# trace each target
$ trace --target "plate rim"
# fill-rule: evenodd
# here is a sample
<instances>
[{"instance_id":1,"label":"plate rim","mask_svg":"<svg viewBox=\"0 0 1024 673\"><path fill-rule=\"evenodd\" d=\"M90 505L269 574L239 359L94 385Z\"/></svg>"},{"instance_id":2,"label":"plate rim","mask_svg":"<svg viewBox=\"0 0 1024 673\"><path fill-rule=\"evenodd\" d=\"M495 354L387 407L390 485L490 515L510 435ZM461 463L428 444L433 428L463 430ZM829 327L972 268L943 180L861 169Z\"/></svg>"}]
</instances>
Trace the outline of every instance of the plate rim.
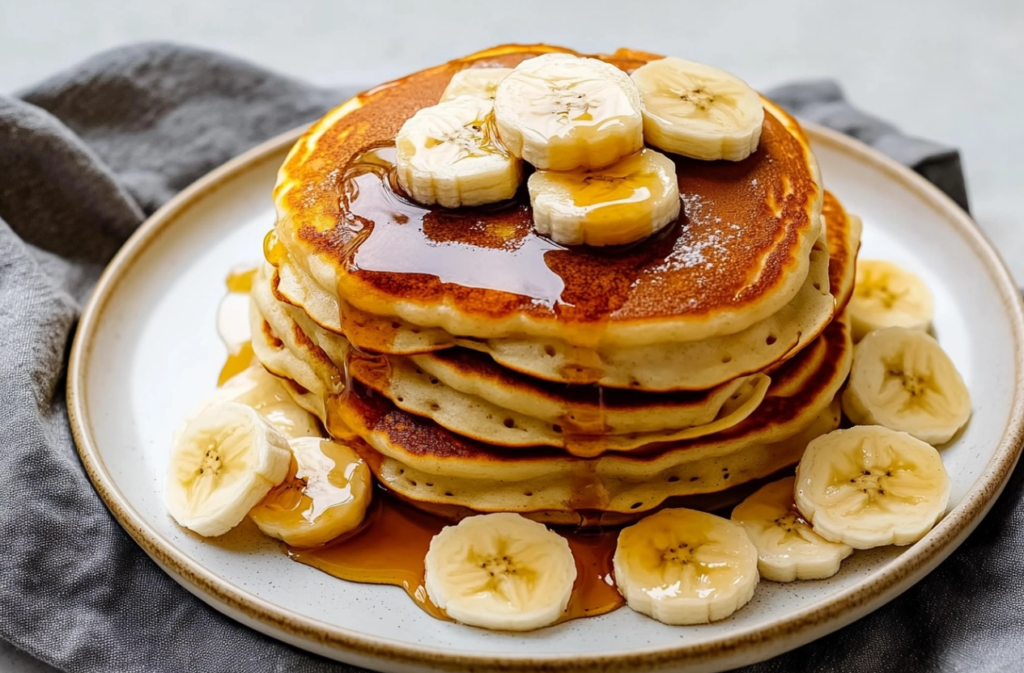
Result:
<instances>
[{"instance_id":1,"label":"plate rim","mask_svg":"<svg viewBox=\"0 0 1024 673\"><path fill-rule=\"evenodd\" d=\"M707 666L759 661L791 649L836 630L878 608L911 587L951 554L984 518L1004 488L1020 456L1024 424L1024 302L1000 254L977 224L951 199L917 173L856 140L825 127L801 121L812 144L830 145L872 166L911 191L952 223L991 273L1010 323L1015 349L1015 388L1009 419L991 459L963 499L921 540L863 581L827 599L817 601L765 626L753 627L701 643L613 652L599 655L484 655L457 653L371 636L304 616L274 604L219 577L185 555L145 521L115 484L92 435L84 389L94 338L104 310L126 272L163 230L185 215L195 202L218 190L221 184L285 151L297 141L307 126L289 130L239 155L198 179L151 215L133 233L104 270L81 314L69 357L66 392L69 421L79 456L90 480L109 511L134 540L163 570L212 607L269 635L321 654L346 653L376 661L405 665L427 664L444 670L497 669L505 671L630 671L639 666L658 668L690 664Z\"/></svg>"}]
</instances>

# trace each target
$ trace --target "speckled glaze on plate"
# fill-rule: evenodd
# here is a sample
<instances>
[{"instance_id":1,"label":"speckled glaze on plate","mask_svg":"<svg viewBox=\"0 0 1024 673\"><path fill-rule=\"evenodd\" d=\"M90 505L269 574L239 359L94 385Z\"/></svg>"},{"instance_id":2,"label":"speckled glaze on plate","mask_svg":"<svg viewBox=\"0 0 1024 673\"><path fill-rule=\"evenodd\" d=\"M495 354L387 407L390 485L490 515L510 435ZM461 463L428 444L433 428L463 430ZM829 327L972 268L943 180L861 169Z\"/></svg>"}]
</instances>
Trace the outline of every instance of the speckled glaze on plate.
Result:
<instances>
[{"instance_id":1,"label":"speckled glaze on plate","mask_svg":"<svg viewBox=\"0 0 1024 673\"><path fill-rule=\"evenodd\" d=\"M922 178L856 142L820 127L807 126L828 188L865 221L862 257L896 260L922 275L937 295L936 333L964 376L974 398L974 415L967 429L941 452L953 480L949 513L926 538L912 546L855 553L832 579L785 585L762 581L752 603L724 622L694 627L668 627L626 609L526 634L498 633L437 621L418 610L399 588L348 583L288 560L276 545L244 525L221 540L207 542L178 528L164 511L161 490L172 432L191 407L212 390L225 353L215 331L215 313L230 268L259 261L263 236L274 222L270 194L278 167L299 131L274 139L210 173L153 215L120 251L103 276L83 314L72 351L68 381L68 403L72 427L85 469L112 513L150 556L188 590L225 614L271 636L334 659L385 671L440 670L471 671L716 671L762 660L834 631L884 604L922 578L961 543L988 511L1018 459L1024 424L1024 313L1016 287L999 257L970 218Z\"/></svg>"}]
</instances>

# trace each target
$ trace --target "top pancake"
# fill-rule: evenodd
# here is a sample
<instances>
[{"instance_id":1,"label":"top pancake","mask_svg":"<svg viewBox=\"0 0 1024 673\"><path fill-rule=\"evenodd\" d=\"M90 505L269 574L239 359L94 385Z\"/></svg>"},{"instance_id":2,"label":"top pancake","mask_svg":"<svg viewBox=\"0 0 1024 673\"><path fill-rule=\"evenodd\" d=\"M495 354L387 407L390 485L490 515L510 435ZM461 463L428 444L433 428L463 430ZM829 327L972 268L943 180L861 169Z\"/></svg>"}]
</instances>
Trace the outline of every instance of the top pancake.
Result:
<instances>
[{"instance_id":1,"label":"top pancake","mask_svg":"<svg viewBox=\"0 0 1024 673\"><path fill-rule=\"evenodd\" d=\"M675 157L683 208L679 221L648 240L615 249L563 246L535 233L526 189L510 202L482 208L450 210L414 204L396 192L392 169L393 139L401 124L419 109L436 103L454 72L470 66L510 66L540 53L565 49L511 46L496 48L377 87L343 104L314 125L295 145L281 169L274 197L279 217L267 257L272 262L278 244L324 288L355 308L468 337L493 338L518 335L557 338L581 347L624 346L697 340L737 332L776 312L796 295L808 272L810 250L820 231L821 189L816 163L798 123L768 101L759 150L742 162L705 162ZM621 52L602 58L628 72L654 56Z\"/></svg>"}]
</instances>

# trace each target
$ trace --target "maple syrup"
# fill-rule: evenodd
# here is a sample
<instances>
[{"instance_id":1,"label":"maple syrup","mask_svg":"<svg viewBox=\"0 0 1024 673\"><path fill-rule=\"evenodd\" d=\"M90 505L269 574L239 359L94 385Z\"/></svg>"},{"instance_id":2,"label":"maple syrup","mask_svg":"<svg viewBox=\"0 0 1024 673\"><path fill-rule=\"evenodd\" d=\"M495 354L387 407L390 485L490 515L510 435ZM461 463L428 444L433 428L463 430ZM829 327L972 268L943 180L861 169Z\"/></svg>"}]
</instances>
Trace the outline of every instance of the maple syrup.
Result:
<instances>
[{"instance_id":1,"label":"maple syrup","mask_svg":"<svg viewBox=\"0 0 1024 673\"><path fill-rule=\"evenodd\" d=\"M222 386L229 380L249 367L255 359L251 341L243 344L237 352L229 355L219 374L217 384L218 386Z\"/></svg>"},{"instance_id":2,"label":"maple syrup","mask_svg":"<svg viewBox=\"0 0 1024 673\"><path fill-rule=\"evenodd\" d=\"M413 202L401 194L394 171L396 149L392 145L370 149L354 157L344 172L339 190L340 205L337 230L329 235L344 242L340 255L348 273L412 285L406 295L419 298L424 292L437 294L430 286L438 285L439 293L456 288L495 291L553 306L560 303L564 285L563 279L551 269L546 256L564 250L563 246L532 233L532 220L527 201L522 198L481 208L452 210L434 208ZM495 212L505 212L504 229L483 226L482 215ZM336 296L347 297L349 293L340 288ZM344 283L347 273L339 274L339 281Z\"/></svg>"},{"instance_id":3,"label":"maple syrup","mask_svg":"<svg viewBox=\"0 0 1024 673\"><path fill-rule=\"evenodd\" d=\"M245 341L235 349L230 351L228 357L219 374L217 385L220 386L249 367L254 360L254 356L251 341ZM232 271L228 276L225 283L228 294L248 294L252 288L252 284L257 268L241 268Z\"/></svg>"},{"instance_id":4,"label":"maple syrup","mask_svg":"<svg viewBox=\"0 0 1024 673\"><path fill-rule=\"evenodd\" d=\"M406 592L417 606L436 618L449 620L446 613L432 603L426 593L424 561L432 538L449 522L439 517L420 511L379 489L362 526L349 536L323 547L311 549L289 548L287 553L293 560L316 568L333 576L349 581L398 586ZM615 587L611 570L618 530L609 530L592 532L580 530L568 531L553 529L567 540L575 559L577 575L569 603L559 622L608 613L622 606L624 601Z\"/></svg>"},{"instance_id":5,"label":"maple syrup","mask_svg":"<svg viewBox=\"0 0 1024 673\"><path fill-rule=\"evenodd\" d=\"M228 276L226 280L226 287L229 293L238 293L243 294L248 293L252 290L252 285L257 269L254 267L247 267L234 270Z\"/></svg>"}]
</instances>

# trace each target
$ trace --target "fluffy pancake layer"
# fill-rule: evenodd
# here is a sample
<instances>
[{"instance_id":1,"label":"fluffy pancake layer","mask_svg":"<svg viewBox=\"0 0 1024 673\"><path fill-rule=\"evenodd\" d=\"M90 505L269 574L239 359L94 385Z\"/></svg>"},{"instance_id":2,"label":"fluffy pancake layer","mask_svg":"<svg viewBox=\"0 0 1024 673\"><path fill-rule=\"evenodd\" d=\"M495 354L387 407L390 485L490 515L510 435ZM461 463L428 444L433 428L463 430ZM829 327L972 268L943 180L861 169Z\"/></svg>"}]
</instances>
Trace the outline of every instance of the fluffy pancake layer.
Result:
<instances>
[{"instance_id":1,"label":"fluffy pancake layer","mask_svg":"<svg viewBox=\"0 0 1024 673\"><path fill-rule=\"evenodd\" d=\"M763 373L737 379L715 389L699 393L652 394L629 391L607 391L591 386L548 386L505 371L479 354L455 348L446 361L451 375L455 365L461 365L461 374L468 379L471 375L488 396L509 398L506 405L441 381L408 357L371 354L358 351L315 328L309 334L303 329L298 311L274 298L265 270L255 276L253 291L253 329L272 334L300 364L290 365L294 373L322 395L328 390L322 382L339 379L347 373L349 387L359 384L366 393L383 395L404 411L429 418L455 433L497 446L514 447L549 446L586 456L609 450L627 451L650 444L709 434L734 425L752 412L762 400L770 380ZM269 361L284 356L279 353L266 355ZM327 350L319 345L326 340Z\"/></svg>"},{"instance_id":2,"label":"fluffy pancake layer","mask_svg":"<svg viewBox=\"0 0 1024 673\"><path fill-rule=\"evenodd\" d=\"M824 237L828 242L827 256L820 240L810 254L810 273L795 298L780 311L738 333L701 341L628 348L586 349L555 340L512 338L482 340L459 338L437 328L424 329L398 320L384 318L339 305L285 256L279 258L274 283L276 297L295 306L319 327L321 346L325 341L348 342L324 323L337 322L344 313L349 340L362 350L412 356L418 366L425 369L443 369L443 363L431 364L443 356L429 354L456 346L486 354L501 367L537 379L558 383L597 384L605 387L647 391L708 390L738 377L758 372L799 351L829 323L835 306L845 306L852 288L855 256L860 243L860 219L848 214L834 196L826 192L822 216Z\"/></svg>"},{"instance_id":3,"label":"fluffy pancake layer","mask_svg":"<svg viewBox=\"0 0 1024 673\"><path fill-rule=\"evenodd\" d=\"M494 509L521 511L548 510L575 512L594 510L633 513L654 508L668 498L707 493L767 475L795 463L810 437L834 429L839 420L832 403L849 370L853 350L849 330L843 318L837 320L810 346L773 373L771 386L757 409L730 428L700 437L656 444L628 453L607 453L595 458L579 458L551 448L505 448L479 442L452 432L432 420L404 411L356 381L339 394L326 394L318 398L322 403L300 396L299 402L321 417L334 436L356 435L368 444L378 457L370 463L387 486L410 500L465 507L485 512ZM266 327L254 335L254 350L273 373L300 383L309 364L303 362Z\"/></svg>"},{"instance_id":4,"label":"fluffy pancake layer","mask_svg":"<svg viewBox=\"0 0 1024 673\"><path fill-rule=\"evenodd\" d=\"M799 125L768 100L759 150L742 162L701 162L675 157L683 208L681 220L644 244L613 250L566 248L534 233L529 203L524 197L488 208L451 211L415 205L394 191L384 152L365 152L391 143L400 125L418 109L434 103L453 74L466 66L512 65L550 49L512 46L497 48L378 87L346 103L321 120L296 144L280 171L275 196L278 218L271 257L287 254L321 291L346 307L463 337L486 339L513 337L554 339L579 348L628 347L699 340L739 332L777 312L792 301L808 276L810 250L819 234L822 193L816 163ZM602 58L628 72L652 56L622 53Z\"/></svg>"}]
</instances>

